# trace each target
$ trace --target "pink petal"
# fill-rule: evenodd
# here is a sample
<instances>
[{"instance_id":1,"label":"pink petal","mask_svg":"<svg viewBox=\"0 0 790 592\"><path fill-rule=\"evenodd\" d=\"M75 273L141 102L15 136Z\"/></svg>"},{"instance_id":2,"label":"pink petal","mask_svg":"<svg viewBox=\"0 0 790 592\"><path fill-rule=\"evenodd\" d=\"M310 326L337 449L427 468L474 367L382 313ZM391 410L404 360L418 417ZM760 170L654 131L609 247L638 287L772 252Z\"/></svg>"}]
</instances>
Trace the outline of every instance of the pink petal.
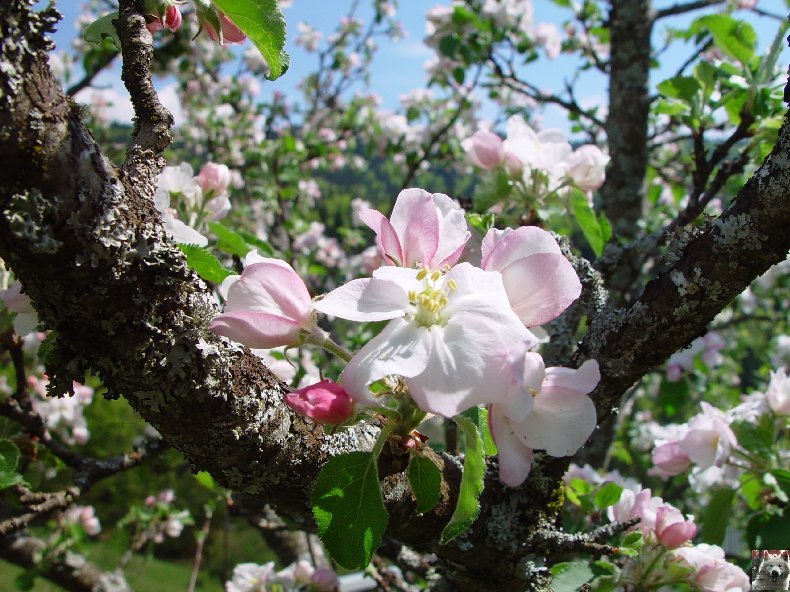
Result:
<instances>
[{"instance_id":1,"label":"pink petal","mask_svg":"<svg viewBox=\"0 0 790 592\"><path fill-rule=\"evenodd\" d=\"M514 230L508 229L501 231L492 228L485 236L482 245L482 261L481 265L484 269L500 271L514 261L540 253L546 253L561 254L560 248L553 237L548 232L533 226L523 226Z\"/></svg>"},{"instance_id":2,"label":"pink petal","mask_svg":"<svg viewBox=\"0 0 790 592\"><path fill-rule=\"evenodd\" d=\"M572 391L545 387L535 399L533 410L524 421L520 422L517 428L527 446L534 449L542 449L552 456L565 456L573 454L583 445L596 427L596 413L594 404L588 396Z\"/></svg>"},{"instance_id":3,"label":"pink petal","mask_svg":"<svg viewBox=\"0 0 790 592\"><path fill-rule=\"evenodd\" d=\"M393 225L401 239L401 244L404 254L403 265L410 266L419 263L430 265L436 253L439 243L439 217L430 195L426 193L418 199L412 200L405 227L402 231L395 225L395 214L393 210Z\"/></svg>"},{"instance_id":4,"label":"pink petal","mask_svg":"<svg viewBox=\"0 0 790 592\"><path fill-rule=\"evenodd\" d=\"M367 278L354 280L332 291L314 304L314 308L322 313L354 321L363 322L386 320L402 317L410 307L408 293L397 283L386 280L374 278Z\"/></svg>"},{"instance_id":5,"label":"pink petal","mask_svg":"<svg viewBox=\"0 0 790 592\"><path fill-rule=\"evenodd\" d=\"M698 465L702 468L706 468L711 466L715 463L718 446L719 436L715 431L709 430L691 429L679 443L682 450L686 453L693 463Z\"/></svg>"},{"instance_id":6,"label":"pink petal","mask_svg":"<svg viewBox=\"0 0 790 592\"><path fill-rule=\"evenodd\" d=\"M382 257L390 263L401 265L403 264L404 257L400 241L396 232L389 220L378 211L368 208L362 208L359 213L360 220L371 228L376 234L376 238L377 246Z\"/></svg>"},{"instance_id":7,"label":"pink petal","mask_svg":"<svg viewBox=\"0 0 790 592\"><path fill-rule=\"evenodd\" d=\"M311 297L303 281L289 265L281 261L275 263L267 261L253 264L245 269L239 280L229 287L225 312L233 312L249 310L273 313L280 313L302 324L310 314L312 309Z\"/></svg>"},{"instance_id":8,"label":"pink petal","mask_svg":"<svg viewBox=\"0 0 790 592\"><path fill-rule=\"evenodd\" d=\"M511 487L517 487L525 481L531 469L532 452L513 431L508 421L496 404L489 409L489 419L492 436L496 443L499 466L499 479L505 484Z\"/></svg>"},{"instance_id":9,"label":"pink petal","mask_svg":"<svg viewBox=\"0 0 790 592\"><path fill-rule=\"evenodd\" d=\"M542 253L529 256L515 261L501 270L504 285L513 309L525 325L532 326L543 324L555 318L565 310L581 294L581 284L572 266L562 255Z\"/></svg>"},{"instance_id":10,"label":"pink petal","mask_svg":"<svg viewBox=\"0 0 790 592\"><path fill-rule=\"evenodd\" d=\"M431 263L432 269L438 269L445 265L454 265L460 257L468 240L471 236L466 221L464 210L456 206L452 199L445 194L437 193L432 196L434 205L439 214L439 235L438 246Z\"/></svg>"},{"instance_id":11,"label":"pink petal","mask_svg":"<svg viewBox=\"0 0 790 592\"><path fill-rule=\"evenodd\" d=\"M596 360L587 360L578 369L574 369L561 367L551 367L546 370L546 378L543 383L543 388L560 388L575 391L581 394L588 394L594 390L601 378L600 373L599 366Z\"/></svg>"},{"instance_id":12,"label":"pink petal","mask_svg":"<svg viewBox=\"0 0 790 592\"><path fill-rule=\"evenodd\" d=\"M247 311L221 313L209 323L209 330L218 335L222 335L251 348L271 348L295 344L298 342L301 325L291 319L271 313Z\"/></svg>"},{"instance_id":13,"label":"pink petal","mask_svg":"<svg viewBox=\"0 0 790 592\"><path fill-rule=\"evenodd\" d=\"M344 387L353 400L361 405L376 406L378 402L369 391L368 384L392 374L397 374L408 378L416 375L424 370L430 356L431 344L428 331L422 328L417 328L402 319L394 319L382 331L355 354L342 373L341 377Z\"/></svg>"}]
</instances>

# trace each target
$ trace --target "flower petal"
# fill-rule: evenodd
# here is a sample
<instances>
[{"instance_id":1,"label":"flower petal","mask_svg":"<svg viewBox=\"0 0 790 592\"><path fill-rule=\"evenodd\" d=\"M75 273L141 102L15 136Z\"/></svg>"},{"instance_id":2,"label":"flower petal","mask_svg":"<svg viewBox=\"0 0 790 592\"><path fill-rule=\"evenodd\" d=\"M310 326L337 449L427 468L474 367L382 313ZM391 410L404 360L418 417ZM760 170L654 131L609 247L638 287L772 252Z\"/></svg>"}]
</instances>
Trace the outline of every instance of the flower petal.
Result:
<instances>
[{"instance_id":1,"label":"flower petal","mask_svg":"<svg viewBox=\"0 0 790 592\"><path fill-rule=\"evenodd\" d=\"M282 315L291 318L301 324L309 315L312 309L312 302L308 291L303 281L287 263L278 260L277 262L267 261L252 264L245 269L240 278L228 288L228 299L225 312L256 311Z\"/></svg>"},{"instance_id":2,"label":"flower petal","mask_svg":"<svg viewBox=\"0 0 790 592\"><path fill-rule=\"evenodd\" d=\"M505 288L513 310L526 326L540 325L554 319L579 297L581 290L581 284L572 266L562 255L556 254L541 253L517 260L507 266L501 271Z\"/></svg>"},{"instance_id":3,"label":"flower petal","mask_svg":"<svg viewBox=\"0 0 790 592\"><path fill-rule=\"evenodd\" d=\"M298 342L301 325L293 320L280 315L264 312L248 311L226 312L213 319L209 324L209 328L213 333L227 337L244 345L251 348L271 348L288 345L292 345Z\"/></svg>"},{"instance_id":4,"label":"flower petal","mask_svg":"<svg viewBox=\"0 0 790 592\"><path fill-rule=\"evenodd\" d=\"M590 393L597 385L601 378L599 366L596 360L586 360L578 369L574 369L561 367L553 367L546 369L546 378L543 383L543 388L560 388L575 391L584 394Z\"/></svg>"},{"instance_id":5,"label":"flower petal","mask_svg":"<svg viewBox=\"0 0 790 592\"><path fill-rule=\"evenodd\" d=\"M413 325L402 319L396 319L391 322L374 338L355 354L340 376L344 387L354 401L362 405L376 406L378 403L368 389L369 384L391 374L398 374L407 378L423 372L431 354L431 339L427 330Z\"/></svg>"},{"instance_id":6,"label":"flower petal","mask_svg":"<svg viewBox=\"0 0 790 592\"><path fill-rule=\"evenodd\" d=\"M525 481L531 469L532 452L513 431L507 419L497 405L492 405L489 410L489 417L491 432L496 445L499 465L499 479L505 484L511 487L517 487Z\"/></svg>"},{"instance_id":7,"label":"flower petal","mask_svg":"<svg viewBox=\"0 0 790 592\"><path fill-rule=\"evenodd\" d=\"M403 264L404 256L399 238L394 228L388 219L382 214L376 210L368 208L362 208L359 212L360 220L371 228L376 234L376 238L377 246L382 257L390 263Z\"/></svg>"},{"instance_id":8,"label":"flower petal","mask_svg":"<svg viewBox=\"0 0 790 592\"><path fill-rule=\"evenodd\" d=\"M433 202L438 212L439 230L438 246L431 263L431 268L438 269L445 265L454 265L460 257L466 243L471 236L466 221L464 210L458 207L448 195L437 193L432 196Z\"/></svg>"},{"instance_id":9,"label":"flower petal","mask_svg":"<svg viewBox=\"0 0 790 592\"><path fill-rule=\"evenodd\" d=\"M406 189L399 194L392 212L391 221L393 226L401 240L401 246L403 250L403 258L402 265L409 266L419 263L430 265L438 248L440 224L439 217L431 195L422 189Z\"/></svg>"},{"instance_id":10,"label":"flower petal","mask_svg":"<svg viewBox=\"0 0 790 592\"><path fill-rule=\"evenodd\" d=\"M544 385L543 391L535 398L533 411L515 428L522 436L524 443L531 448L544 450L552 456L565 456L573 454L582 446L592 433L596 425L596 411L592 400L585 394L560 388L548 388Z\"/></svg>"},{"instance_id":11,"label":"flower petal","mask_svg":"<svg viewBox=\"0 0 790 592\"><path fill-rule=\"evenodd\" d=\"M554 238L548 232L533 226L524 226L516 229L497 230L493 228L489 230L484 238L482 246L482 260L481 267L490 271L501 271L504 267L517 260L539 253L548 253L561 254L560 248Z\"/></svg>"},{"instance_id":12,"label":"flower petal","mask_svg":"<svg viewBox=\"0 0 790 592\"><path fill-rule=\"evenodd\" d=\"M363 322L386 320L402 317L410 307L408 293L396 282L375 278L356 279L332 291L313 305L315 309L322 313L354 321Z\"/></svg>"}]
</instances>

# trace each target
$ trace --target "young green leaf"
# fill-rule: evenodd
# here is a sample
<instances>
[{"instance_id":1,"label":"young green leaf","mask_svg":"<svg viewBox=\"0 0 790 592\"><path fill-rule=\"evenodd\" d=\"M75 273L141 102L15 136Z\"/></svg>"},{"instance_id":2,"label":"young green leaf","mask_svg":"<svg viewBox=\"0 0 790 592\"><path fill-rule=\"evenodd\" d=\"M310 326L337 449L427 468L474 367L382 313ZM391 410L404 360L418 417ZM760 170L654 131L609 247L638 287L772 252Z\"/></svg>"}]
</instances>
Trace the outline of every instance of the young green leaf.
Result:
<instances>
[{"instance_id":1,"label":"young green leaf","mask_svg":"<svg viewBox=\"0 0 790 592\"><path fill-rule=\"evenodd\" d=\"M209 230L217 237L217 248L227 253L241 257L245 257L251 249L244 238L239 234L217 222L212 222L208 224Z\"/></svg>"},{"instance_id":2,"label":"young green leaf","mask_svg":"<svg viewBox=\"0 0 790 592\"><path fill-rule=\"evenodd\" d=\"M232 273L223 267L217 259L209 252L203 248L195 245L179 244L178 246L186 256L188 266L192 269L204 280L216 284L220 283Z\"/></svg>"},{"instance_id":3,"label":"young green leaf","mask_svg":"<svg viewBox=\"0 0 790 592\"><path fill-rule=\"evenodd\" d=\"M590 581L595 575L586 561L574 561L555 564L551 567L552 579L551 585L554 592L576 592L584 584Z\"/></svg>"},{"instance_id":4,"label":"young green leaf","mask_svg":"<svg viewBox=\"0 0 790 592\"><path fill-rule=\"evenodd\" d=\"M732 506L735 495L735 490L727 487L720 487L713 490L712 494L708 503L703 512L702 519L702 527L701 538L704 543L720 545L723 541L725 536L727 526L731 517Z\"/></svg>"},{"instance_id":5,"label":"young green leaf","mask_svg":"<svg viewBox=\"0 0 790 592\"><path fill-rule=\"evenodd\" d=\"M311 501L319 535L333 559L344 568L351 570L364 569L370 561L373 553L379 545L389 517L384 507L376 465L378 456L368 452L353 452L330 458L319 474L312 493Z\"/></svg>"},{"instance_id":6,"label":"young green leaf","mask_svg":"<svg viewBox=\"0 0 790 592\"><path fill-rule=\"evenodd\" d=\"M260 52L269 67L270 72L267 78L274 80L286 72L289 65L289 55L284 51L286 28L285 21L277 0L213 0L214 4L249 38Z\"/></svg>"},{"instance_id":7,"label":"young green leaf","mask_svg":"<svg viewBox=\"0 0 790 592\"><path fill-rule=\"evenodd\" d=\"M415 455L411 457L408 467L408 479L417 502L417 513L423 513L429 511L438 503L440 496L441 475L439 469L427 456Z\"/></svg>"},{"instance_id":8,"label":"young green leaf","mask_svg":"<svg viewBox=\"0 0 790 592\"><path fill-rule=\"evenodd\" d=\"M704 16L697 19L692 23L691 30L697 31L703 28L709 31L716 46L729 57L746 64L755 52L756 34L752 26L744 21L736 19L726 14L714 14Z\"/></svg>"},{"instance_id":9,"label":"young green leaf","mask_svg":"<svg viewBox=\"0 0 790 592\"><path fill-rule=\"evenodd\" d=\"M643 534L639 531L634 531L627 534L622 541L621 546L626 548L635 549L641 548L644 544Z\"/></svg>"},{"instance_id":10,"label":"young green leaf","mask_svg":"<svg viewBox=\"0 0 790 592\"><path fill-rule=\"evenodd\" d=\"M570 193L569 205L574 218L596 256L600 256L606 241L605 234L612 232L607 221L606 228L603 227L595 213L592 209L585 195L581 191L575 190Z\"/></svg>"},{"instance_id":11,"label":"young green leaf","mask_svg":"<svg viewBox=\"0 0 790 592\"><path fill-rule=\"evenodd\" d=\"M121 43L112 21L116 20L120 17L118 11L114 11L99 18L84 29L83 34L83 39L88 42L97 45L102 45L104 39L109 38L112 42L117 50L121 51Z\"/></svg>"},{"instance_id":12,"label":"young green leaf","mask_svg":"<svg viewBox=\"0 0 790 592\"><path fill-rule=\"evenodd\" d=\"M464 460L464 468L459 491L458 500L454 513L442 532L440 542L446 544L463 532L475 521L479 512L479 497L483 490L485 465L483 450L483 443L475 423L466 417L458 415L452 418L465 435L466 445Z\"/></svg>"},{"instance_id":13,"label":"young green leaf","mask_svg":"<svg viewBox=\"0 0 790 592\"><path fill-rule=\"evenodd\" d=\"M599 510L603 510L613 505L618 502L622 494L623 488L617 484L612 482L608 482L597 491L594 498L595 505Z\"/></svg>"},{"instance_id":14,"label":"young green leaf","mask_svg":"<svg viewBox=\"0 0 790 592\"><path fill-rule=\"evenodd\" d=\"M11 440L4 439L0 441L0 490L2 490L20 483L24 483L22 476L16 471L19 458L19 450Z\"/></svg>"}]
</instances>

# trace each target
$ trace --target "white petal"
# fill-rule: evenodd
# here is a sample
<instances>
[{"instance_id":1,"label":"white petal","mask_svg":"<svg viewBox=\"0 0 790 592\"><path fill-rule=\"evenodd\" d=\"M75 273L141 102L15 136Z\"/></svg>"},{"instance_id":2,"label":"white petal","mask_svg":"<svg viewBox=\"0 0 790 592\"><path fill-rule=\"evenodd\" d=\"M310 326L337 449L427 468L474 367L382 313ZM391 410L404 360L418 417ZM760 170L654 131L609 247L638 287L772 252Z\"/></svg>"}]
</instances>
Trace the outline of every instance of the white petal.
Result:
<instances>
[{"instance_id":1,"label":"white petal","mask_svg":"<svg viewBox=\"0 0 790 592\"><path fill-rule=\"evenodd\" d=\"M390 281L372 278L354 280L334 290L315 303L314 308L322 313L354 321L363 322L386 320L402 317L410 308L408 293L397 283Z\"/></svg>"},{"instance_id":2,"label":"white petal","mask_svg":"<svg viewBox=\"0 0 790 592\"><path fill-rule=\"evenodd\" d=\"M519 486L526 480L531 468L532 452L513 431L509 423L498 405L493 405L489 410L490 425L497 449L497 453L499 465L499 477L502 482L511 487Z\"/></svg>"},{"instance_id":3,"label":"white petal","mask_svg":"<svg viewBox=\"0 0 790 592\"><path fill-rule=\"evenodd\" d=\"M531 448L542 450L553 456L565 456L573 454L582 446L592 433L596 425L596 413L594 404L587 395L563 389L544 388L535 399L533 410L516 428L521 435L525 444Z\"/></svg>"},{"instance_id":4,"label":"white petal","mask_svg":"<svg viewBox=\"0 0 790 592\"><path fill-rule=\"evenodd\" d=\"M365 405L376 405L377 402L368 389L369 384L391 374L397 374L409 378L423 372L430 356L431 342L428 330L413 325L402 319L395 319L386 326L383 331L356 353L344 370L341 376L344 387L355 402Z\"/></svg>"}]
</instances>

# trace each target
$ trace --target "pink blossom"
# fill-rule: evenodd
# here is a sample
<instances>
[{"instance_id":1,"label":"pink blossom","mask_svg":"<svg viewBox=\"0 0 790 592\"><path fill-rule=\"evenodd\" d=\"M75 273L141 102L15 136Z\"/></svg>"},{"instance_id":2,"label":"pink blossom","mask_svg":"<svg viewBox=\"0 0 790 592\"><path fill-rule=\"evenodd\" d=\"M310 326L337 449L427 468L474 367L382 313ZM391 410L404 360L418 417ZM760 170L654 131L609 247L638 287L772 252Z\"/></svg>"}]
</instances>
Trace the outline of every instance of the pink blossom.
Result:
<instances>
[{"instance_id":1,"label":"pink blossom","mask_svg":"<svg viewBox=\"0 0 790 592\"><path fill-rule=\"evenodd\" d=\"M0 300L9 311L16 313L13 323L15 332L20 336L24 336L33 331L38 323L37 313L33 307L30 298L22 292L22 287L19 281L15 281L10 287L4 290L0 290Z\"/></svg>"},{"instance_id":2,"label":"pink blossom","mask_svg":"<svg viewBox=\"0 0 790 592\"><path fill-rule=\"evenodd\" d=\"M222 45L237 44L243 43L246 39L246 35L221 11L217 11L218 16L221 28L221 37L214 28L212 24L207 20L203 22L207 35L213 40L221 43Z\"/></svg>"},{"instance_id":3,"label":"pink blossom","mask_svg":"<svg viewBox=\"0 0 790 592\"><path fill-rule=\"evenodd\" d=\"M670 441L658 446L653 450L652 459L655 468L650 473L662 476L673 476L685 472L691 466L691 460L677 441Z\"/></svg>"},{"instance_id":4,"label":"pink blossom","mask_svg":"<svg viewBox=\"0 0 790 592\"><path fill-rule=\"evenodd\" d=\"M515 230L510 229L502 230L491 229L483 239L481 267L488 271L499 271L502 275L503 283L513 310L526 326L530 327L546 323L561 314L581 293L581 284L571 264L562 254L554 238L547 232L536 227L520 227Z\"/></svg>"},{"instance_id":5,"label":"pink blossom","mask_svg":"<svg viewBox=\"0 0 790 592\"><path fill-rule=\"evenodd\" d=\"M527 349L536 345L537 339L523 325L511 310L500 274L481 270L467 263L460 263L443 276L441 272L397 267L382 267L375 271L372 278L354 280L333 291L314 305L319 312L359 322L391 320L384 329L355 354L341 375L343 386L355 402L368 406L377 406L378 402L367 386L391 374L403 376L413 399L422 410L449 417L481 403L505 402L521 377L514 371Z\"/></svg>"},{"instance_id":6,"label":"pink blossom","mask_svg":"<svg viewBox=\"0 0 790 592\"><path fill-rule=\"evenodd\" d=\"M750 589L749 577L738 567L726 561L723 549L714 545L700 544L695 546L680 547L673 552L674 557L692 568L692 576L694 584L703 592L744 592Z\"/></svg>"},{"instance_id":7,"label":"pink blossom","mask_svg":"<svg viewBox=\"0 0 790 592\"><path fill-rule=\"evenodd\" d=\"M778 415L786 416L790 415L790 380L787 376L784 368L780 368L779 370L771 372L771 379L766 393L766 397L769 407Z\"/></svg>"},{"instance_id":8,"label":"pink blossom","mask_svg":"<svg viewBox=\"0 0 790 592\"><path fill-rule=\"evenodd\" d=\"M471 162L476 166L484 170L490 170L504 163L505 155L503 141L497 134L486 130L481 130L476 132L470 137L463 140L461 144Z\"/></svg>"},{"instance_id":9,"label":"pink blossom","mask_svg":"<svg viewBox=\"0 0 790 592\"><path fill-rule=\"evenodd\" d=\"M663 500L659 497L652 497L650 489L643 489L637 492L628 489L624 489L618 502L607 509L607 515L611 521L622 522L638 517L641 521L633 529L640 530L645 536L655 528L658 508L663 505Z\"/></svg>"},{"instance_id":10,"label":"pink blossom","mask_svg":"<svg viewBox=\"0 0 790 592\"><path fill-rule=\"evenodd\" d=\"M677 548L693 538L696 532L696 526L692 518L685 520L683 514L676 508L667 503L658 507L656 512L655 533L658 540L663 546L669 549Z\"/></svg>"},{"instance_id":11,"label":"pink blossom","mask_svg":"<svg viewBox=\"0 0 790 592\"><path fill-rule=\"evenodd\" d=\"M165 504L169 504L173 502L175 498L175 492L171 489L167 489L160 492L157 497L158 501L159 501Z\"/></svg>"},{"instance_id":12,"label":"pink blossom","mask_svg":"<svg viewBox=\"0 0 790 592\"><path fill-rule=\"evenodd\" d=\"M591 435L597 423L595 407L588 394L594 389L601 378L596 360L588 360L578 369L555 367L544 369L543 359L537 353L529 352L525 356L523 371L523 389L510 389L511 398L503 404L493 404L489 410L489 425L498 450L500 481L512 487L520 485L527 477L531 468L532 450L545 450L551 456L567 456L575 453Z\"/></svg>"},{"instance_id":13,"label":"pink blossom","mask_svg":"<svg viewBox=\"0 0 790 592\"><path fill-rule=\"evenodd\" d=\"M399 266L410 267L421 264L435 270L446 265L453 265L459 258L467 241L471 235L467 228L463 210L455 205L446 194L431 194L421 189L405 189L399 194L389 220L376 210L370 209L360 209L360 219L376 233L376 242L382 257Z\"/></svg>"},{"instance_id":14,"label":"pink blossom","mask_svg":"<svg viewBox=\"0 0 790 592\"><path fill-rule=\"evenodd\" d=\"M325 379L318 383L301 388L290 393L285 396L285 403L295 411L300 414L310 418L316 422L324 424L341 424L353 413L353 402L342 386L329 380Z\"/></svg>"},{"instance_id":15,"label":"pink blossom","mask_svg":"<svg viewBox=\"0 0 790 592\"><path fill-rule=\"evenodd\" d=\"M206 193L210 191L216 194L221 194L226 193L233 180L232 174L229 168L225 165L211 162L206 162L197 175L197 181L201 187L202 191Z\"/></svg>"},{"instance_id":16,"label":"pink blossom","mask_svg":"<svg viewBox=\"0 0 790 592\"><path fill-rule=\"evenodd\" d=\"M269 562L262 565L251 563L240 564L235 566L232 575L232 579L226 583L225 588L226 592L258 592L265 591L274 571L274 562Z\"/></svg>"},{"instance_id":17,"label":"pink blossom","mask_svg":"<svg viewBox=\"0 0 790 592\"><path fill-rule=\"evenodd\" d=\"M288 263L280 260L261 257L259 261L246 267L240 276L224 285L227 289L227 298L224 312L211 321L208 328L216 334L228 337L251 348L268 348L298 344L302 331L309 331L313 324L312 305L309 293L303 281Z\"/></svg>"},{"instance_id":18,"label":"pink blossom","mask_svg":"<svg viewBox=\"0 0 790 592\"><path fill-rule=\"evenodd\" d=\"M604 183L605 177L605 169L610 159L596 146L589 144L580 147L571 154L567 159L568 169L567 174L573 180L574 184L584 191L589 192L597 190Z\"/></svg>"}]
</instances>

